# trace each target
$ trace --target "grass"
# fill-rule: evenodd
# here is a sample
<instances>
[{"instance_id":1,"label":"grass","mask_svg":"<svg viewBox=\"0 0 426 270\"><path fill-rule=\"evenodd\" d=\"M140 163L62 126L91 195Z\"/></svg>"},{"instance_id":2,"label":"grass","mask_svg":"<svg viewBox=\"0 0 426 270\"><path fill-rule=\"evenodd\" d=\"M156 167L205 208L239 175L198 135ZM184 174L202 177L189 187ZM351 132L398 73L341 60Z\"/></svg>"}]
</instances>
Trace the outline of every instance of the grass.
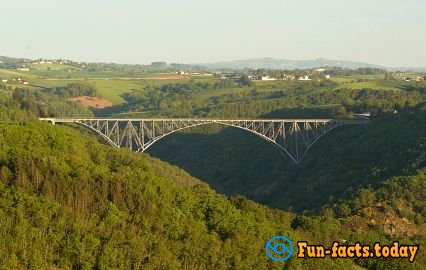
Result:
<instances>
[{"instance_id":1,"label":"grass","mask_svg":"<svg viewBox=\"0 0 426 270\"><path fill-rule=\"evenodd\" d=\"M168 76L173 76L176 74L166 73L151 73L113 72L90 72L86 71L66 72L63 68L74 68L70 66L57 64L44 64L34 65L30 65L30 70L33 69L33 66L39 69L28 72L21 72L13 70L0 69L0 79L10 79L20 77L25 80L29 81L30 85L24 86L27 88L36 91L42 88L62 87L69 83L80 82L85 82L94 85L98 90L99 96L110 101L114 104L120 104L125 102L122 96L122 94L136 90L142 90L149 85L155 86L167 83L175 83L187 80L171 80L163 79L159 80L150 78L164 78ZM12 86L23 87L20 83ZM48 67L52 67L50 71L43 69Z\"/></svg>"},{"instance_id":2,"label":"grass","mask_svg":"<svg viewBox=\"0 0 426 270\"><path fill-rule=\"evenodd\" d=\"M122 96L124 93L128 93L134 90L144 90L145 87L150 85L155 86L168 83L174 83L183 81L181 80L161 80L139 79L108 78L99 78L57 79L45 79L39 78L30 82L32 85L36 85L42 87L50 88L51 87L60 87L70 83L77 82L83 82L91 84L97 89L99 97L106 99L110 101L115 105L124 103L125 101Z\"/></svg>"},{"instance_id":3,"label":"grass","mask_svg":"<svg viewBox=\"0 0 426 270\"><path fill-rule=\"evenodd\" d=\"M98 95L102 98L110 101L114 104L120 104L125 102L122 96L125 92L126 93L130 92L134 90L143 90L144 86L137 81L131 80L125 80L107 79L109 80L101 79L90 79L85 81L95 86L98 91Z\"/></svg>"},{"instance_id":4,"label":"grass","mask_svg":"<svg viewBox=\"0 0 426 270\"><path fill-rule=\"evenodd\" d=\"M30 79L37 78L37 76L35 76L28 72L21 72L12 70L0 69L0 78L9 79L20 77L26 79Z\"/></svg>"},{"instance_id":5,"label":"grass","mask_svg":"<svg viewBox=\"0 0 426 270\"><path fill-rule=\"evenodd\" d=\"M375 80L373 81L361 82L347 83L343 83L337 86L336 89L348 88L349 89L364 89L364 88L380 90L394 90L398 91L402 89L405 86L409 84L409 83L402 81L391 81Z\"/></svg>"},{"instance_id":6,"label":"grass","mask_svg":"<svg viewBox=\"0 0 426 270\"><path fill-rule=\"evenodd\" d=\"M78 68L71 66L67 65L63 65L55 63L51 63L53 64L28 64L28 68L30 68L30 71L35 71L33 70L40 71L49 71L47 70L55 71L62 70L60 71L71 69L78 69Z\"/></svg>"},{"instance_id":7,"label":"grass","mask_svg":"<svg viewBox=\"0 0 426 270\"><path fill-rule=\"evenodd\" d=\"M347 77L330 77L330 79L328 80L330 80L337 83L349 83L355 80L353 79L355 78Z\"/></svg>"},{"instance_id":8,"label":"grass","mask_svg":"<svg viewBox=\"0 0 426 270\"><path fill-rule=\"evenodd\" d=\"M30 81L30 83L31 85L38 86L45 88L59 87L64 86L69 83L81 81L82 80L48 80L40 78L36 78Z\"/></svg>"},{"instance_id":9,"label":"grass","mask_svg":"<svg viewBox=\"0 0 426 270\"><path fill-rule=\"evenodd\" d=\"M41 77L48 78L66 79L101 78L111 78L134 79L138 78L141 79L160 78L170 76L177 76L173 73L154 73L138 71L139 72L123 71L115 71L109 72L99 71L95 72L82 70L78 70L69 72L66 70L46 70L30 70L30 73ZM73 67L69 68L77 69Z\"/></svg>"}]
</instances>

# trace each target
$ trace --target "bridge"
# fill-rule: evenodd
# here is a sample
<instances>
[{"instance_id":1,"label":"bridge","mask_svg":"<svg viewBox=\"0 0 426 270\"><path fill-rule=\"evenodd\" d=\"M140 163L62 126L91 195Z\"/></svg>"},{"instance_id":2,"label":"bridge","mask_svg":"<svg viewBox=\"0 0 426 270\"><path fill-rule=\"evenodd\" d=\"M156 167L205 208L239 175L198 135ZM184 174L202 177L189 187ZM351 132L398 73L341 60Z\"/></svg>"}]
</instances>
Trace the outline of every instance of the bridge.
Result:
<instances>
[{"instance_id":1,"label":"bridge","mask_svg":"<svg viewBox=\"0 0 426 270\"><path fill-rule=\"evenodd\" d=\"M270 142L274 145L282 152L289 156L295 163L299 164L316 141L335 128L343 125L362 124L366 121L348 120L324 119L259 119L245 120L237 119L233 120L229 119L119 119L97 118L40 118L39 120L48 122L53 124L60 123L73 123L84 126L95 132L105 139L108 143L117 148L126 147L136 152L143 152L156 142L168 135L184 129L207 124L218 124L238 128L252 133Z\"/></svg>"}]
</instances>

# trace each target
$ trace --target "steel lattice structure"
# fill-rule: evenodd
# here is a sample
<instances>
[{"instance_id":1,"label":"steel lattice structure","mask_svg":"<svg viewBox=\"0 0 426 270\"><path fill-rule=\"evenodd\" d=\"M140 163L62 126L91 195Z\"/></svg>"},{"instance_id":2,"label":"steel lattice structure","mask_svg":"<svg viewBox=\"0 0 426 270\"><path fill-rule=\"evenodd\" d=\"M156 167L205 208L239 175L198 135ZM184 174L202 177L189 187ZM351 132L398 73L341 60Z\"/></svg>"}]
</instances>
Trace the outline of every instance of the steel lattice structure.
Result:
<instances>
[{"instance_id":1,"label":"steel lattice structure","mask_svg":"<svg viewBox=\"0 0 426 270\"><path fill-rule=\"evenodd\" d=\"M117 148L125 147L137 152L143 152L156 142L166 136L173 133L184 129L207 124L219 124L242 129L255 134L277 146L283 152L289 156L295 163L299 164L314 143L324 135L339 126L346 124L355 124L364 123L360 121L337 120L331 119L265 119L243 120L215 119L119 119L85 118L40 118L41 121L47 121L53 124L58 123L75 123L86 127L92 130L101 136L113 146Z\"/></svg>"}]
</instances>

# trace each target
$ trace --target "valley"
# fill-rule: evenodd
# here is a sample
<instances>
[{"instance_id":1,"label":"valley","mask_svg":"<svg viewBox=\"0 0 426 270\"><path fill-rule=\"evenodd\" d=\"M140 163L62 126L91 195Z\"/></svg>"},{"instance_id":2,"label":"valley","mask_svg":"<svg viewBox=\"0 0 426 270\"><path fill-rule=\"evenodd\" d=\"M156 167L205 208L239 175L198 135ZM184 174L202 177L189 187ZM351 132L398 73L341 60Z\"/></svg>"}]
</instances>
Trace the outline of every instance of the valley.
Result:
<instances>
[{"instance_id":1,"label":"valley","mask_svg":"<svg viewBox=\"0 0 426 270\"><path fill-rule=\"evenodd\" d=\"M0 85L0 131L1 227L2 243L0 264L12 269L36 268L161 269L181 269L187 264L196 269L262 269L316 269L320 267L331 269L419 269L426 264L424 253L420 252L412 264L408 260L358 259L290 260L278 265L265 256L263 245L268 238L280 234L330 246L335 240L373 245L376 241L387 244L397 241L419 245L421 251L425 248L426 226L425 198L426 190L426 106L426 86L424 80L405 81L385 70L372 68L348 70L336 67L328 68L329 77L313 69L284 72L296 76L305 73L312 77L310 81L288 80L263 81L247 78L259 74L278 77L279 71L222 72L213 76L191 75L176 78L170 70L150 71L148 67L128 66L92 66L89 62L86 69L70 72L72 78L61 78L61 66L24 71L1 68L0 75L8 81ZM88 129L74 124L52 125L38 121L39 117L125 118L276 119L328 118L353 121L362 113L372 114L367 124L336 127L316 142L300 164L296 164L267 141L245 131L213 124L183 130L161 139L145 152L136 154L126 149L115 149ZM107 77L105 68L117 69ZM425 74L415 73L412 78L422 78ZM95 106L103 100L109 106ZM95 102L91 106L78 100ZM30 84L19 83L17 78Z\"/></svg>"}]
</instances>

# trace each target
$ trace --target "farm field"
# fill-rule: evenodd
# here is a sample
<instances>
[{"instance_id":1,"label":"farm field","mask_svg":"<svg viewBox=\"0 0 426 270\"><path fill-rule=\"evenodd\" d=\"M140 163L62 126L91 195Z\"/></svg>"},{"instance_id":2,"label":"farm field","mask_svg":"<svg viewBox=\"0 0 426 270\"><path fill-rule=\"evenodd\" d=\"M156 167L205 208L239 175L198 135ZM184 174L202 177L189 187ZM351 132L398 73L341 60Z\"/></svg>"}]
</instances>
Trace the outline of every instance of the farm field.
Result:
<instances>
[{"instance_id":1,"label":"farm field","mask_svg":"<svg viewBox=\"0 0 426 270\"><path fill-rule=\"evenodd\" d=\"M9 70L5 69L0 69L0 78L6 78L10 80L19 77L30 82L26 87L34 91L44 88L62 87L70 83L84 82L91 84L97 88L99 97L110 101L114 104L121 104L125 101L121 95L135 90L143 90L145 86L149 85L153 86L187 80L191 77L179 76L169 73L125 73L89 72L85 71L75 72L69 72L61 70L57 66L64 67L67 65L51 64L48 65L30 65L40 67L39 70L29 71L31 72ZM58 68L55 70L42 70L46 66ZM17 87L20 84L9 84L13 87ZM126 77L119 77L121 75Z\"/></svg>"},{"instance_id":2,"label":"farm field","mask_svg":"<svg viewBox=\"0 0 426 270\"><path fill-rule=\"evenodd\" d=\"M74 70L78 70L79 68L72 66L55 63L51 63L53 64L28 64L27 66L30 70L30 72L35 71L57 71L70 70L68 69Z\"/></svg>"},{"instance_id":3,"label":"farm field","mask_svg":"<svg viewBox=\"0 0 426 270\"><path fill-rule=\"evenodd\" d=\"M371 80L373 81L359 82L347 82L339 84L336 88L337 89L347 88L350 89L365 89L388 90L401 90L401 88L410 84L410 82L401 81L397 81Z\"/></svg>"}]
</instances>

